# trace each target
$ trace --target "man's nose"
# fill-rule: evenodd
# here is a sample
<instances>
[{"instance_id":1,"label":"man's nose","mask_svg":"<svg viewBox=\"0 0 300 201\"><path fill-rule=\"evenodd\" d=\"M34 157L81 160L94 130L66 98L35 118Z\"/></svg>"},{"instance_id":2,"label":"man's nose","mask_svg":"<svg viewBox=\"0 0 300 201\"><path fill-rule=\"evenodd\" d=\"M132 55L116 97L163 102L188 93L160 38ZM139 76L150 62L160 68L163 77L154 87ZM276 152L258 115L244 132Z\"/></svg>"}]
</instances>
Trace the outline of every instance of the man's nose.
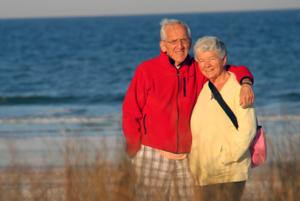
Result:
<instances>
[{"instance_id":1,"label":"man's nose","mask_svg":"<svg viewBox=\"0 0 300 201\"><path fill-rule=\"evenodd\" d=\"M179 38L177 41L177 46L178 48L182 48L183 46L183 44L181 40Z\"/></svg>"}]
</instances>

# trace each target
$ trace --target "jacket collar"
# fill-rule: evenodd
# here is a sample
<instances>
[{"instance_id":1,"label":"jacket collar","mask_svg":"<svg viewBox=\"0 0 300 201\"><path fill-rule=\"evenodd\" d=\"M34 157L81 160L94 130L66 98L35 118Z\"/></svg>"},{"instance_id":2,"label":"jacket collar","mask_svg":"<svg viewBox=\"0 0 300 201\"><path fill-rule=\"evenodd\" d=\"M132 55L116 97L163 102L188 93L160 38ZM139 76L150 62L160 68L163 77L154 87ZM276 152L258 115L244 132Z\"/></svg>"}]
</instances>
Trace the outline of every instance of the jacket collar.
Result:
<instances>
[{"instance_id":1,"label":"jacket collar","mask_svg":"<svg viewBox=\"0 0 300 201\"><path fill-rule=\"evenodd\" d=\"M168 63L174 67L177 67L175 65L175 61L164 52L162 50L160 54L163 58L164 59L168 59L169 62ZM180 66L186 62L187 61L191 59L190 55L188 54L185 60L181 63L178 65Z\"/></svg>"}]
</instances>

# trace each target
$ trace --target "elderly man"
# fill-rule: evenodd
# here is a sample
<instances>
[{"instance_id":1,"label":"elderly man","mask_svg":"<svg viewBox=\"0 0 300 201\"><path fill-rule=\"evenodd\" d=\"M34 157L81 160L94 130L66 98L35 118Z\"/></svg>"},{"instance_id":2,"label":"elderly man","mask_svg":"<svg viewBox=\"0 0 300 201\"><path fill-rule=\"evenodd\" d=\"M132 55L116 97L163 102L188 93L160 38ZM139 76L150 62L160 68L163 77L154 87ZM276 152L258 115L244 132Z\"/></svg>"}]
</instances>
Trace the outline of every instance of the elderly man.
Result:
<instances>
[{"instance_id":1,"label":"elderly man","mask_svg":"<svg viewBox=\"0 0 300 201\"><path fill-rule=\"evenodd\" d=\"M127 92L123 105L123 129L126 140L127 150L128 155L131 157L137 173L137 194L140 199L148 200L158 198L161 200L193 200L192 181L188 166L187 155L190 152L192 139L189 123L192 110L197 100L197 98L204 84L207 80L200 72L197 64L194 60L188 53L191 47L192 40L189 28L185 23L177 20L170 20L166 19L161 22L161 41L160 43L161 51L159 56L155 58L142 63L137 69ZM241 94L241 103L245 107L250 105L253 101L254 96L250 85L253 78L247 68L243 67L228 66L228 70L234 72L239 83L247 81L248 85L242 85Z\"/></svg>"}]
</instances>

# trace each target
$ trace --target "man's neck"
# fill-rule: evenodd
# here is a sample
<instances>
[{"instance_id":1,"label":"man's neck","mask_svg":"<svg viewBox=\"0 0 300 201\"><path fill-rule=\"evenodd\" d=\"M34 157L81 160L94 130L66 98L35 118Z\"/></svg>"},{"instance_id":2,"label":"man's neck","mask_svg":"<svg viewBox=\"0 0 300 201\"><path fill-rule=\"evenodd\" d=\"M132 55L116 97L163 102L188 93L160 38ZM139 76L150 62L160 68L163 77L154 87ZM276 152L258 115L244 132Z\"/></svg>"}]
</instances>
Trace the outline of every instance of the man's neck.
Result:
<instances>
[{"instance_id":1,"label":"man's neck","mask_svg":"<svg viewBox=\"0 0 300 201\"><path fill-rule=\"evenodd\" d=\"M169 56L169 61L171 65L177 68L178 68L188 59L188 55L185 60L183 62L176 66L175 63L175 61L170 57Z\"/></svg>"}]
</instances>

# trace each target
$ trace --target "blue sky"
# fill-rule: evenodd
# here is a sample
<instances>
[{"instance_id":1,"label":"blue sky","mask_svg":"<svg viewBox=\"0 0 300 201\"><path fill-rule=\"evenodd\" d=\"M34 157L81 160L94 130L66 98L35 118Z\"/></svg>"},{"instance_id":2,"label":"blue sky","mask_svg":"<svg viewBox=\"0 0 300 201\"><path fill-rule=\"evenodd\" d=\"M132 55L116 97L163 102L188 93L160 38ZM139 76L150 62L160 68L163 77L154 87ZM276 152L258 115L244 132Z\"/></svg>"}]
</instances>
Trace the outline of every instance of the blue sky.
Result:
<instances>
[{"instance_id":1,"label":"blue sky","mask_svg":"<svg viewBox=\"0 0 300 201\"><path fill-rule=\"evenodd\" d=\"M264 10L285 9L300 9L300 0L221 0L206 0L208 1L200 0L0 0L0 18L14 18L49 17L59 17L82 16L123 15L148 14L178 13L205 12L234 11Z\"/></svg>"}]
</instances>

